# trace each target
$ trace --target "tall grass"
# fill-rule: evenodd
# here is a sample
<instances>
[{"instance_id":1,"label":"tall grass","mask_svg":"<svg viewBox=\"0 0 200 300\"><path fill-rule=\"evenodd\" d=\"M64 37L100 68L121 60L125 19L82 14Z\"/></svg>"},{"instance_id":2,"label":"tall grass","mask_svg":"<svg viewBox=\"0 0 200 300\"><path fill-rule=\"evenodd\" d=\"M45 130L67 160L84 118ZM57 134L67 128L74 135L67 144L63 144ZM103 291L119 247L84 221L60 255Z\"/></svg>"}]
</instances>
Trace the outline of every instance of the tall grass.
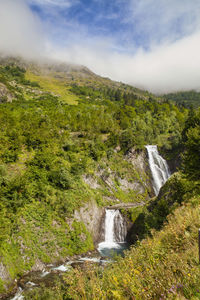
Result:
<instances>
[{"instance_id":1,"label":"tall grass","mask_svg":"<svg viewBox=\"0 0 200 300\"><path fill-rule=\"evenodd\" d=\"M192 199L188 204L176 209L174 213L168 217L168 222L160 232L152 232L152 237L149 237L134 247L126 254L125 258L118 258L115 263L103 270L97 267L88 266L88 268L83 270L76 270L64 278L67 286L66 293L66 299L91 299L188 299L200 299L200 290L199 286L200 278L200 269L198 259L198 229L200 226L200 196Z\"/></svg>"}]
</instances>

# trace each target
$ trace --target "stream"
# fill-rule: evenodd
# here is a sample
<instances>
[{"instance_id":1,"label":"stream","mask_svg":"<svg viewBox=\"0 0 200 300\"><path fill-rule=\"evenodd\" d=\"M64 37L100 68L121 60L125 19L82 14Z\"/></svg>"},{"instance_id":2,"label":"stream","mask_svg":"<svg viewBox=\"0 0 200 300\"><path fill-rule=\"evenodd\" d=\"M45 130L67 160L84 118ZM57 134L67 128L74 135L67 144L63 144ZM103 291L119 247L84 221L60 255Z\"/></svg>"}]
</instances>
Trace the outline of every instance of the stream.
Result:
<instances>
[{"instance_id":1,"label":"stream","mask_svg":"<svg viewBox=\"0 0 200 300\"><path fill-rule=\"evenodd\" d=\"M42 272L40 271L30 272L26 275L23 276L18 282L18 290L14 297L9 297L6 299L15 300L20 300L24 299L23 292L40 286L51 287L53 286L55 281L64 273L70 270L75 267L80 266L87 262L91 263L95 263L102 266L106 264L110 263L113 261L110 259L103 259L100 257L82 257L78 259L66 262L63 264L58 266L48 265L46 267Z\"/></svg>"},{"instance_id":2,"label":"stream","mask_svg":"<svg viewBox=\"0 0 200 300\"><path fill-rule=\"evenodd\" d=\"M94 263L103 266L114 261L114 255L123 255L124 250L129 249L129 245L126 242L127 230L126 223L119 210L117 209L107 208L105 215L105 224L104 241L100 243L97 248L97 252L95 252L89 256L77 256L74 260L70 260L60 265L47 265L43 271L31 272L21 278L18 282L18 290L14 297L5 298L11 300L20 300L24 299L23 291L29 290L42 285L48 287L52 286L54 282L61 274L86 263ZM170 176L170 172L167 163L159 154L156 146L151 145L147 145L146 148L148 153L149 161L149 165L152 175L152 183L154 190L155 194L158 195L160 189Z\"/></svg>"},{"instance_id":3,"label":"stream","mask_svg":"<svg viewBox=\"0 0 200 300\"><path fill-rule=\"evenodd\" d=\"M86 263L94 263L103 266L114 261L113 258L116 254L119 255L123 255L123 251L129 247L125 240L127 232L126 225L122 216L119 210L110 209L106 209L105 220L105 238L104 242L100 243L97 249L97 253L92 254L96 256L79 256L74 260L67 261L63 264L57 266L53 265L47 265L45 269L41 273L40 271L34 272L30 272L26 275L21 278L18 282L18 290L14 297L10 297L6 299L13 300L20 300L24 299L23 292L37 287L43 285L48 287L52 286L54 281L63 273L82 265Z\"/></svg>"}]
</instances>

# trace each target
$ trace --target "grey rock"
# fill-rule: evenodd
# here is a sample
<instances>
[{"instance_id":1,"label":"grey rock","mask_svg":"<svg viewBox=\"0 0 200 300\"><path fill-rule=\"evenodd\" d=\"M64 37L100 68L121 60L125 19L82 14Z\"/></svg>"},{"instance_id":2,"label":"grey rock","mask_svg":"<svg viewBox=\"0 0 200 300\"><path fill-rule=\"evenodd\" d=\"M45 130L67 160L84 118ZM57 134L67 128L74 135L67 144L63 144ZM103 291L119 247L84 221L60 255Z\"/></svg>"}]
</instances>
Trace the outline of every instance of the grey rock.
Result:
<instances>
[{"instance_id":1,"label":"grey rock","mask_svg":"<svg viewBox=\"0 0 200 300\"><path fill-rule=\"evenodd\" d=\"M84 223L87 229L91 234L95 245L101 240L101 235L104 217L105 212L104 208L101 208L97 206L96 202L92 200L91 202L85 203L85 205L78 210L75 211L74 216L77 221L82 222Z\"/></svg>"}]
</instances>

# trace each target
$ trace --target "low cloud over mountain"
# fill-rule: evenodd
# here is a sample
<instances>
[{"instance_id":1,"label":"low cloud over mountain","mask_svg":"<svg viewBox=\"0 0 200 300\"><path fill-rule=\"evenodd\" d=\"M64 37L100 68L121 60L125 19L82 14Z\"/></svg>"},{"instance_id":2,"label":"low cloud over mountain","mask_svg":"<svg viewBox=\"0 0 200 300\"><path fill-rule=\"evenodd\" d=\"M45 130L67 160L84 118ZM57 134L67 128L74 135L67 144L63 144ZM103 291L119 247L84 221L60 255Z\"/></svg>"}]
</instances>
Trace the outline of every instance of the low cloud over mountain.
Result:
<instances>
[{"instance_id":1,"label":"low cloud over mountain","mask_svg":"<svg viewBox=\"0 0 200 300\"><path fill-rule=\"evenodd\" d=\"M180 90L200 89L200 60L199 56L200 48L200 1L193 0L189 2L185 0L166 1L143 0L139 2L134 0L124 1L120 0L110 3L108 7L104 5L105 0L98 2L94 0L86 4L84 1L34 0L0 0L0 52L10 55L20 55L30 58L50 57L69 62L85 65L100 75L106 76L158 93Z\"/></svg>"}]
</instances>

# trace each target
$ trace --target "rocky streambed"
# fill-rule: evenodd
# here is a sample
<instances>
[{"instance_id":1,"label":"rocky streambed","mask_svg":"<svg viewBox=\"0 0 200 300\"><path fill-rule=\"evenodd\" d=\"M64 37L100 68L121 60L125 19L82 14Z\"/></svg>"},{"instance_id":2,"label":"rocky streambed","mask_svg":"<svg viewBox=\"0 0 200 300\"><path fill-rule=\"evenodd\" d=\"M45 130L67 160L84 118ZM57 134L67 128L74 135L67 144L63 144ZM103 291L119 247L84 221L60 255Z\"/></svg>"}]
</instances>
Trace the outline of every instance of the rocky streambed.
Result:
<instances>
[{"instance_id":1,"label":"rocky streambed","mask_svg":"<svg viewBox=\"0 0 200 300\"><path fill-rule=\"evenodd\" d=\"M49 288L55 286L57 281L62 282L63 281L62 277L63 273L70 271L73 268L78 268L76 267L84 268L88 264L97 264L102 267L111 262L113 262L112 258L117 254L122 255L124 250L128 248L128 245L125 240L127 233L126 223L123 217L118 209L106 209L105 217L104 236L104 242L99 243L98 246L97 251L87 253L85 256L75 256L72 258L68 258L64 263L55 265L49 264L44 267L42 271L32 271L25 275L16 282L15 293L12 297L5 297L1 299L20 300L24 299L23 293L26 293L26 291L31 290L38 287L44 287Z\"/></svg>"},{"instance_id":2,"label":"rocky streambed","mask_svg":"<svg viewBox=\"0 0 200 300\"><path fill-rule=\"evenodd\" d=\"M33 271L28 273L21 278L17 281L15 287L12 292L8 295L2 296L1 300L20 300L24 299L23 293L27 292L28 290L32 290L39 287L45 287L49 288L55 286L55 282L59 281L61 282L63 281L62 276L65 273L69 271L73 268L78 268L76 267L84 268L88 264L96 264L103 267L107 264L114 261L110 258L102 258L96 250L92 253L88 253L88 256L74 256L71 260L67 260L64 263L55 265L51 264L46 265L42 271Z\"/></svg>"}]
</instances>

